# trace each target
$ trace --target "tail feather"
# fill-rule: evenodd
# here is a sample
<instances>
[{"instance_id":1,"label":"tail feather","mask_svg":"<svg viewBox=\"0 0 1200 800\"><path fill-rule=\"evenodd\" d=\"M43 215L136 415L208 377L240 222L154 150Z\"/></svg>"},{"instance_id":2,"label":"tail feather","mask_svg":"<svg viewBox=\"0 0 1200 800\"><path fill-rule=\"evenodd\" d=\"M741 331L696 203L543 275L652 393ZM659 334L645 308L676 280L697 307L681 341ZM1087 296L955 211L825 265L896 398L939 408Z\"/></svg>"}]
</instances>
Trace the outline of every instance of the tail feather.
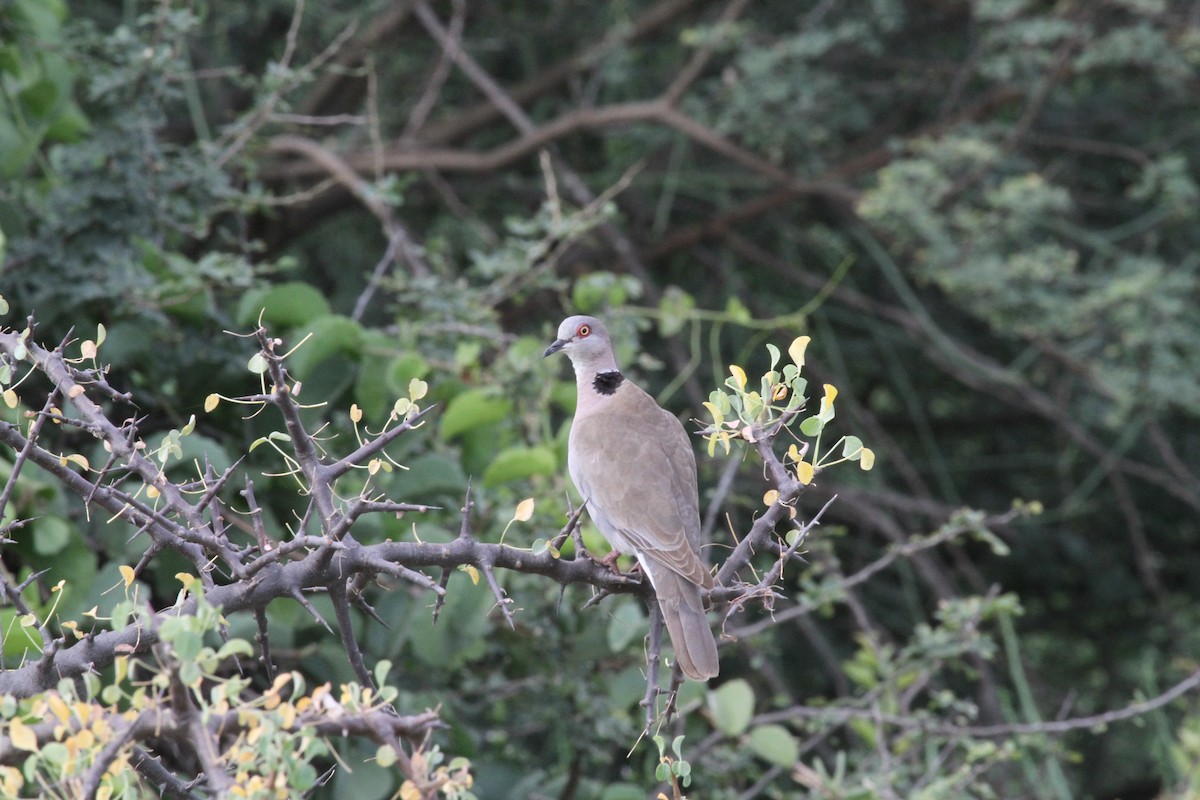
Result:
<instances>
[{"instance_id":1,"label":"tail feather","mask_svg":"<svg viewBox=\"0 0 1200 800\"><path fill-rule=\"evenodd\" d=\"M671 570L659 568L652 579L669 636L681 669L686 676L694 680L703 681L716 676L720 670L716 643L705 615L700 587Z\"/></svg>"}]
</instances>

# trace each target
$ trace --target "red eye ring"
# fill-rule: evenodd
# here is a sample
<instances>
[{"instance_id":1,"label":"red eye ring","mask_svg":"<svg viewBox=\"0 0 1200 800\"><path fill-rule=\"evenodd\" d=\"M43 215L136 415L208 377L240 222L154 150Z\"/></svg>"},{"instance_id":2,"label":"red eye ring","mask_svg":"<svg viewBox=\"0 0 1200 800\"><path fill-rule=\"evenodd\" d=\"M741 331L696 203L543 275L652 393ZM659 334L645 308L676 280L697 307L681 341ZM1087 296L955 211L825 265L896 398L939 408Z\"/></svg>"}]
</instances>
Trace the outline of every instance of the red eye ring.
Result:
<instances>
[{"instance_id":1,"label":"red eye ring","mask_svg":"<svg viewBox=\"0 0 1200 800\"><path fill-rule=\"evenodd\" d=\"M586 324L581 324L577 330L577 335L581 338L586 338L591 332L590 326Z\"/></svg>"}]
</instances>

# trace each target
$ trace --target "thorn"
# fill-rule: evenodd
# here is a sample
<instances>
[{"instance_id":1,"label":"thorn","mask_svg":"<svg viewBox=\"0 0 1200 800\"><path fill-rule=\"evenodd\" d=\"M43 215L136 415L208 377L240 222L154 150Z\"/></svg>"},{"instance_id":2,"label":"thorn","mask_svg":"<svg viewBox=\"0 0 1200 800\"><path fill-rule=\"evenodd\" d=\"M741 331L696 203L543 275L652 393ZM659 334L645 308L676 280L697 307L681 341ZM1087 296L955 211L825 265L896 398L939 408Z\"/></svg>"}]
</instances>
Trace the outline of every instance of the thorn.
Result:
<instances>
[{"instance_id":1,"label":"thorn","mask_svg":"<svg viewBox=\"0 0 1200 800\"><path fill-rule=\"evenodd\" d=\"M290 595L305 608L315 620L325 628L329 633L333 634L334 632L331 627L316 608L312 604L303 594L299 589L293 589Z\"/></svg>"}]
</instances>

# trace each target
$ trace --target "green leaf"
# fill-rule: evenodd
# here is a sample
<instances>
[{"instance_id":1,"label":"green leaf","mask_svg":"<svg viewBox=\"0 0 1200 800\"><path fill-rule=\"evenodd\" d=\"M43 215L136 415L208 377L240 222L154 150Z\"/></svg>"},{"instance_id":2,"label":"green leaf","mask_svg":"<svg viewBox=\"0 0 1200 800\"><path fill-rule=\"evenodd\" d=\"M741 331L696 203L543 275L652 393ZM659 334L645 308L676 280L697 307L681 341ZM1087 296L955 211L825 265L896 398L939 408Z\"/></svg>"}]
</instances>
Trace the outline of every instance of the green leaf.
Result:
<instances>
[{"instance_id":1,"label":"green leaf","mask_svg":"<svg viewBox=\"0 0 1200 800\"><path fill-rule=\"evenodd\" d=\"M747 727L753 714L754 700L752 689L745 680L739 678L727 682L708 695L708 704L716 726L721 732L728 736L739 736Z\"/></svg>"},{"instance_id":2,"label":"green leaf","mask_svg":"<svg viewBox=\"0 0 1200 800\"><path fill-rule=\"evenodd\" d=\"M750 750L769 763L783 767L792 767L799 758L799 747L796 739L783 725L769 724L757 727L750 731L747 742Z\"/></svg>"},{"instance_id":3,"label":"green leaf","mask_svg":"<svg viewBox=\"0 0 1200 800\"><path fill-rule=\"evenodd\" d=\"M483 484L489 487L507 482L526 479L534 475L553 475L557 470L557 459L553 450L547 447L527 447L519 446L505 449L498 454L485 471L483 477Z\"/></svg>"},{"instance_id":4,"label":"green leaf","mask_svg":"<svg viewBox=\"0 0 1200 800\"><path fill-rule=\"evenodd\" d=\"M40 555L55 555L64 549L70 541L72 529L69 523L61 517L51 515L37 519L33 525L34 550Z\"/></svg>"},{"instance_id":5,"label":"green leaf","mask_svg":"<svg viewBox=\"0 0 1200 800\"><path fill-rule=\"evenodd\" d=\"M414 379L423 378L428 374L430 367L423 357L415 353L407 353L393 359L387 366L387 382L392 391L398 394L402 394L407 391L410 383Z\"/></svg>"},{"instance_id":6,"label":"green leaf","mask_svg":"<svg viewBox=\"0 0 1200 800\"><path fill-rule=\"evenodd\" d=\"M727 302L726 309L726 313L733 322L740 324L749 324L753 319L752 315L748 309L736 295L731 295Z\"/></svg>"},{"instance_id":7,"label":"green leaf","mask_svg":"<svg viewBox=\"0 0 1200 800\"><path fill-rule=\"evenodd\" d=\"M262 374L266 372L268 364L266 359L262 353L256 353L247 361L247 369L254 374Z\"/></svg>"},{"instance_id":8,"label":"green leaf","mask_svg":"<svg viewBox=\"0 0 1200 800\"><path fill-rule=\"evenodd\" d=\"M843 438L842 454L844 458L855 461L862 457L863 443L859 437L848 435Z\"/></svg>"},{"instance_id":9,"label":"green leaf","mask_svg":"<svg viewBox=\"0 0 1200 800\"><path fill-rule=\"evenodd\" d=\"M267 326L282 329L302 326L311 321L331 314L331 308L325 296L311 284L299 282L290 282L248 292L243 295L236 311L235 318L240 325L249 325L257 322L261 311L263 321Z\"/></svg>"},{"instance_id":10,"label":"green leaf","mask_svg":"<svg viewBox=\"0 0 1200 800\"><path fill-rule=\"evenodd\" d=\"M377 686L385 686L387 677L393 665L391 661L387 659L382 659L376 663L373 675Z\"/></svg>"},{"instance_id":11,"label":"green leaf","mask_svg":"<svg viewBox=\"0 0 1200 800\"><path fill-rule=\"evenodd\" d=\"M58 88L51 80L43 79L31 84L18 93L18 97L27 113L31 116L37 118L49 117L60 97Z\"/></svg>"},{"instance_id":12,"label":"green leaf","mask_svg":"<svg viewBox=\"0 0 1200 800\"><path fill-rule=\"evenodd\" d=\"M180 630L174 638L172 643L179 658L182 662L195 661L203 648L203 635L197 630Z\"/></svg>"},{"instance_id":13,"label":"green leaf","mask_svg":"<svg viewBox=\"0 0 1200 800\"><path fill-rule=\"evenodd\" d=\"M619 276L603 270L582 276L574 285L572 291L572 304L578 313L589 313L598 312L606 308L618 308L626 304L629 298L640 296L641 287L637 280L629 276Z\"/></svg>"},{"instance_id":14,"label":"green leaf","mask_svg":"<svg viewBox=\"0 0 1200 800\"><path fill-rule=\"evenodd\" d=\"M773 372L780 358L780 351L776 346L768 342L765 346L766 346L770 355L770 364L769 369Z\"/></svg>"},{"instance_id":15,"label":"green leaf","mask_svg":"<svg viewBox=\"0 0 1200 800\"><path fill-rule=\"evenodd\" d=\"M690 317L695 305L695 300L690 294L675 286L668 286L664 293L659 306L660 315L659 320L660 334L665 337L673 336L681 330Z\"/></svg>"},{"instance_id":16,"label":"green leaf","mask_svg":"<svg viewBox=\"0 0 1200 800\"><path fill-rule=\"evenodd\" d=\"M292 335L292 341L299 342L308 333L312 334L290 358L290 371L301 380L307 380L324 361L336 355L357 358L361 351L364 333L360 324L342 315L328 315L311 321L308 325L296 329Z\"/></svg>"},{"instance_id":17,"label":"green leaf","mask_svg":"<svg viewBox=\"0 0 1200 800\"><path fill-rule=\"evenodd\" d=\"M633 642L643 637L647 630L647 620L640 603L625 599L612 609L606 633L609 648L613 653L621 652Z\"/></svg>"},{"instance_id":18,"label":"green leaf","mask_svg":"<svg viewBox=\"0 0 1200 800\"><path fill-rule=\"evenodd\" d=\"M223 644L216 654L217 661L223 660L237 655L249 658L254 657L254 651L251 645L245 639L233 638Z\"/></svg>"},{"instance_id":19,"label":"green leaf","mask_svg":"<svg viewBox=\"0 0 1200 800\"><path fill-rule=\"evenodd\" d=\"M820 433L824 426L824 421L818 416L813 416L801 421L800 428L802 434L809 437L813 437Z\"/></svg>"},{"instance_id":20,"label":"green leaf","mask_svg":"<svg viewBox=\"0 0 1200 800\"><path fill-rule=\"evenodd\" d=\"M470 389L455 396L449 403L441 420L440 433L442 440L448 440L480 426L495 423L507 417L512 412L512 404L509 399L484 389Z\"/></svg>"}]
</instances>

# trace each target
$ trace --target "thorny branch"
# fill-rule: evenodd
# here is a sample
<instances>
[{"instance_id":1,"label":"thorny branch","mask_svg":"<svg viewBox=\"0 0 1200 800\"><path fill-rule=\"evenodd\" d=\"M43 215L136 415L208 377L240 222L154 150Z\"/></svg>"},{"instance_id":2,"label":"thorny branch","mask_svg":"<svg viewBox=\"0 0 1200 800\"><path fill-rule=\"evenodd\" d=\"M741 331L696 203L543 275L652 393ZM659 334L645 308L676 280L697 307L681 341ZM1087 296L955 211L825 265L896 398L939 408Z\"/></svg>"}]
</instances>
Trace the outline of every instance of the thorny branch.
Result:
<instances>
[{"instance_id":1,"label":"thorny branch","mask_svg":"<svg viewBox=\"0 0 1200 800\"><path fill-rule=\"evenodd\" d=\"M515 610L495 574L500 569L544 576L562 585L585 584L604 594L624 593L642 596L651 606L644 705L647 731L673 714L679 675L667 690L661 689L662 623L647 582L616 573L587 556L577 535L583 507L574 510L545 553L478 541L472 530L473 503L469 489L462 508L460 534L450 542L392 541L363 545L352 535L355 523L368 514L423 514L433 507L370 495L365 487L358 496L343 499L335 488L339 478L381 456L389 445L420 427L432 406L397 417L342 457L329 456L306 426L280 343L261 328L254 333L263 367L263 391L234 401L276 408L286 430L286 462L308 497L309 507L290 536L281 536L266 524L250 475L243 475L245 511L231 509L226 490L243 461L220 473L206 467L199 481L181 484L166 477L166 460L146 451L135 416L116 423L120 403L130 401L102 380L103 370L83 366L86 358L69 356L70 340L50 350L30 341L29 333L0 332L0 358L13 368L40 372L53 382L39 411L26 411L27 425L0 422L0 441L17 455L0 499L11 504L15 483L30 463L44 471L92 508L124 520L150 540L139 570L161 551L181 552L197 567L206 601L229 615L245 612L255 616L260 653L267 675L273 679L266 608L274 599L292 598L329 629L308 598L315 591L329 596L346 657L363 687L375 687L355 630L352 605L380 621L362 594L373 578L386 574L435 595L434 620L446 596L448 574L462 566L481 571L506 623L515 628ZM775 439L792 419L787 415L768 426L755 426L746 437L760 458L767 481L780 493L718 568L710 600L727 621L754 602L771 612L770 618L727 629L730 642L814 611L816 599L775 612L776 587L787 564L800 555L808 534L818 525L835 497L804 521L797 504L806 489L774 452ZM117 657L161 653L160 626L169 617L195 614L199 601L189 596L124 628L94 631L76 640L40 620L41 657L0 673L0 693L17 698L29 697L112 664ZM844 594L895 563L955 539L970 528L970 522L947 526L932 536L902 542L857 572L840 578L836 588ZM420 732L440 724L436 712L405 719L389 707L370 719L352 715L340 718L340 729L375 737L411 724ZM214 722L198 718L185 690L174 687L171 715L158 720L157 735L204 737ZM983 737L1015 733L1058 733L1084 726L1085 719L1032 726L974 726L963 731ZM98 470L67 457L58 447L76 447L81 434L98 439L112 457ZM1119 721L1195 688L1194 675L1158 699L1086 720ZM123 723L100 763L111 762L116 750L145 738L141 719ZM196 751L211 788L219 792L223 778L219 750L209 744ZM155 759L142 758L136 768L187 797L189 790ZM15 587L0 574L5 599L23 615L32 613L21 594L39 575ZM20 756L9 740L0 737L0 763L14 763ZM915 723L867 709L876 725L911 725ZM556 548L570 536L576 536L576 557L560 557ZM759 573L753 563L758 553L771 554L770 566ZM842 709L835 722L854 718L854 709ZM437 580L423 570L433 566L442 570ZM18 520L4 530L10 536L24 521ZM96 399L117 402L107 411ZM796 717L811 716L807 710L796 708ZM143 489L154 486L153 501Z\"/></svg>"}]
</instances>

